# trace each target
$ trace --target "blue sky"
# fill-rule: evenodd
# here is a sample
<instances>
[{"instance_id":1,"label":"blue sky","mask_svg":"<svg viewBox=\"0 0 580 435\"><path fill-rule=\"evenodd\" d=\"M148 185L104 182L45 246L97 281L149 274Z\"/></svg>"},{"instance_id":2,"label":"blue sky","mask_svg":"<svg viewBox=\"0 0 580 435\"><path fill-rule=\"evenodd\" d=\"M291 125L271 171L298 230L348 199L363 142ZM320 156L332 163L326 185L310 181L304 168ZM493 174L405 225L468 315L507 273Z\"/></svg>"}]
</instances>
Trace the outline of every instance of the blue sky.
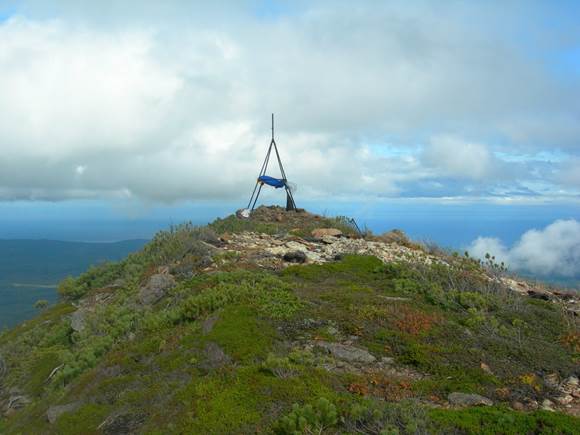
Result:
<instances>
[{"instance_id":1,"label":"blue sky","mask_svg":"<svg viewBox=\"0 0 580 435\"><path fill-rule=\"evenodd\" d=\"M390 206L419 204L427 210L443 210L447 207L514 207L563 211L549 214L554 220L572 218L580 201L580 8L578 2L500 1L447 2L297 1L150 2L11 0L0 3L0 95L0 222L45 222L56 219L103 222L159 222L190 216L220 215L245 204L269 141L270 112L276 112L277 138L289 178L298 185L297 201L321 211L328 210L374 219ZM281 201L275 192L265 192L264 202Z\"/></svg>"}]
</instances>

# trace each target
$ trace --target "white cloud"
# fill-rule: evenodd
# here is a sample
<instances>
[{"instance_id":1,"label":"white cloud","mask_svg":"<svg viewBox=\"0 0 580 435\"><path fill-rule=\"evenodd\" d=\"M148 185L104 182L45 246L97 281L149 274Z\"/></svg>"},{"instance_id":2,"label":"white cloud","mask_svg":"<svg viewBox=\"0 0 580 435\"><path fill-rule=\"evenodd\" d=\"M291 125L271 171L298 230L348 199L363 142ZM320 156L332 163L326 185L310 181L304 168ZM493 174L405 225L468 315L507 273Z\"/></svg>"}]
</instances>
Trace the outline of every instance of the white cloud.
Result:
<instances>
[{"instance_id":1,"label":"white cloud","mask_svg":"<svg viewBox=\"0 0 580 435\"><path fill-rule=\"evenodd\" d=\"M577 192L580 192L580 158L576 158L568 161L563 164L557 176L559 182L566 186L576 189Z\"/></svg>"},{"instance_id":2,"label":"white cloud","mask_svg":"<svg viewBox=\"0 0 580 435\"><path fill-rule=\"evenodd\" d=\"M476 180L484 180L498 173L500 162L489 150L485 145L461 140L460 138L449 136L438 136L431 139L430 145L426 149L423 155L423 159L426 165L434 168L439 171L441 175L453 177L464 178Z\"/></svg>"},{"instance_id":3,"label":"white cloud","mask_svg":"<svg viewBox=\"0 0 580 435\"><path fill-rule=\"evenodd\" d=\"M580 222L570 218L570 220L558 220L540 230L533 229L526 232L511 248L507 248L498 238L480 237L473 242L469 248L469 252L474 256L484 258L486 253L495 256L498 262L503 261L512 269L526 271L539 275L553 275L571 277L580 276Z\"/></svg>"},{"instance_id":4,"label":"white cloud","mask_svg":"<svg viewBox=\"0 0 580 435\"><path fill-rule=\"evenodd\" d=\"M498 264L502 262L512 265L509 260L509 249L504 245L500 239L493 237L483 237L481 236L472 242L468 249L469 253L474 257L484 259L488 254L496 258L494 259Z\"/></svg>"},{"instance_id":5,"label":"white cloud","mask_svg":"<svg viewBox=\"0 0 580 435\"><path fill-rule=\"evenodd\" d=\"M493 151L504 146L516 154L555 144L573 153L577 148L580 85L577 80L555 81L540 56L526 54L511 31L532 31L515 6L488 7L458 4L435 7L430 4L358 2L298 2L287 12L267 18L255 13L256 2L236 2L214 7L205 2L99 2L98 6L85 2L45 2L25 0L16 9L22 14L0 24L0 199L131 196L153 201L244 196L254 177L269 141L269 112L278 113L278 139L289 177L300 185L302 195L438 195L442 197L484 195L506 170ZM407 152L386 158L377 148L387 148L386 138ZM421 156L414 150L431 137L431 141ZM474 185L461 186L447 178L466 180ZM523 177L547 178L527 170ZM559 45L557 36L544 42ZM539 14L539 5L529 11ZM518 191L507 187L496 191Z\"/></svg>"}]
</instances>

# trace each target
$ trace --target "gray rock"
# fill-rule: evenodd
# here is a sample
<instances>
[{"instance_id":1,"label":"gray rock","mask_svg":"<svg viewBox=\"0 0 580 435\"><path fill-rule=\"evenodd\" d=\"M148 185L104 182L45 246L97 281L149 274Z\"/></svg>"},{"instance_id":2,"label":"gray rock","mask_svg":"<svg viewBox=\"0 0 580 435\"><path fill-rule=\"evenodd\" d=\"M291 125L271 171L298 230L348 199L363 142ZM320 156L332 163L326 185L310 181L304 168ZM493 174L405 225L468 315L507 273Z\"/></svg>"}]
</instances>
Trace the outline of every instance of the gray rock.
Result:
<instances>
[{"instance_id":1,"label":"gray rock","mask_svg":"<svg viewBox=\"0 0 580 435\"><path fill-rule=\"evenodd\" d=\"M332 244L336 242L338 240L337 237L333 236L325 235L326 236L322 236L321 241L324 243L328 244Z\"/></svg>"},{"instance_id":2,"label":"gray rock","mask_svg":"<svg viewBox=\"0 0 580 435\"><path fill-rule=\"evenodd\" d=\"M448 400L452 405L461 406L489 406L493 405L493 401L490 399L480 395L476 394L470 394L458 392L453 392L448 395Z\"/></svg>"},{"instance_id":3,"label":"gray rock","mask_svg":"<svg viewBox=\"0 0 580 435\"><path fill-rule=\"evenodd\" d=\"M552 373L545 376L544 377L544 382L547 387L554 389L558 388L560 382L559 375L556 373Z\"/></svg>"},{"instance_id":4,"label":"gray rock","mask_svg":"<svg viewBox=\"0 0 580 435\"><path fill-rule=\"evenodd\" d=\"M568 394L565 394L560 396L555 398L555 399L559 404L563 405L567 405L573 402L574 401L574 397L573 396Z\"/></svg>"},{"instance_id":5,"label":"gray rock","mask_svg":"<svg viewBox=\"0 0 580 435\"><path fill-rule=\"evenodd\" d=\"M270 247L266 248L266 252L267 252L272 255L277 256L282 256L287 252L287 248L283 246L272 246L274 247Z\"/></svg>"},{"instance_id":6,"label":"gray rock","mask_svg":"<svg viewBox=\"0 0 580 435\"><path fill-rule=\"evenodd\" d=\"M137 413L121 412L121 413L110 415L106 420L101 423L97 429L100 429L104 434L108 435L131 434L136 432L141 425L145 422L147 415L143 413Z\"/></svg>"},{"instance_id":7,"label":"gray rock","mask_svg":"<svg viewBox=\"0 0 580 435\"><path fill-rule=\"evenodd\" d=\"M85 324L86 312L83 308L79 308L72 314L71 319L71 326L74 331L79 332L83 331L86 325Z\"/></svg>"},{"instance_id":8,"label":"gray rock","mask_svg":"<svg viewBox=\"0 0 580 435\"><path fill-rule=\"evenodd\" d=\"M206 370L214 370L223 367L227 365L231 362L231 358L227 355L217 343L213 342L208 342L205 347L204 352L205 359L202 363L200 367Z\"/></svg>"},{"instance_id":9,"label":"gray rock","mask_svg":"<svg viewBox=\"0 0 580 435\"><path fill-rule=\"evenodd\" d=\"M61 405L55 405L48 408L46 416L49 423L54 424L61 415L68 412L72 412L79 408L81 402L74 402L69 404Z\"/></svg>"},{"instance_id":10,"label":"gray rock","mask_svg":"<svg viewBox=\"0 0 580 435\"><path fill-rule=\"evenodd\" d=\"M219 319L219 317L217 314L213 314L207 318L202 322L202 331L203 335L207 335L208 334L212 331L215 324Z\"/></svg>"},{"instance_id":11,"label":"gray rock","mask_svg":"<svg viewBox=\"0 0 580 435\"><path fill-rule=\"evenodd\" d=\"M318 342L317 346L325 350L336 358L349 362L370 363L374 362L377 359L365 349L343 344L337 343Z\"/></svg>"},{"instance_id":12,"label":"gray rock","mask_svg":"<svg viewBox=\"0 0 580 435\"><path fill-rule=\"evenodd\" d=\"M301 251L305 253L308 251L308 247L301 243L294 241L290 241L285 244L285 245L289 250L296 251Z\"/></svg>"},{"instance_id":13,"label":"gray rock","mask_svg":"<svg viewBox=\"0 0 580 435\"><path fill-rule=\"evenodd\" d=\"M176 284L175 280L172 275L166 274L156 274L151 276L146 285L139 290L139 299L142 304L147 305L153 304L160 300L166 293L169 289L173 288Z\"/></svg>"},{"instance_id":14,"label":"gray rock","mask_svg":"<svg viewBox=\"0 0 580 435\"><path fill-rule=\"evenodd\" d=\"M386 365L391 365L395 363L395 359L392 357L382 357L381 360L382 363Z\"/></svg>"},{"instance_id":15,"label":"gray rock","mask_svg":"<svg viewBox=\"0 0 580 435\"><path fill-rule=\"evenodd\" d=\"M308 260L315 263L323 261L322 260L322 255L316 252L310 251L306 251L305 254Z\"/></svg>"},{"instance_id":16,"label":"gray rock","mask_svg":"<svg viewBox=\"0 0 580 435\"><path fill-rule=\"evenodd\" d=\"M307 258L305 252L301 251L290 251L286 253L285 253L283 257L284 261L292 263L302 263L306 262Z\"/></svg>"},{"instance_id":17,"label":"gray rock","mask_svg":"<svg viewBox=\"0 0 580 435\"><path fill-rule=\"evenodd\" d=\"M542 410L554 412L553 405L554 407L554 403L549 399L544 399L541 405L541 408Z\"/></svg>"},{"instance_id":18,"label":"gray rock","mask_svg":"<svg viewBox=\"0 0 580 435\"><path fill-rule=\"evenodd\" d=\"M564 388L576 388L579 386L580 382L579 378L577 376L571 375L573 376L569 376L567 379L566 378L562 384Z\"/></svg>"}]
</instances>

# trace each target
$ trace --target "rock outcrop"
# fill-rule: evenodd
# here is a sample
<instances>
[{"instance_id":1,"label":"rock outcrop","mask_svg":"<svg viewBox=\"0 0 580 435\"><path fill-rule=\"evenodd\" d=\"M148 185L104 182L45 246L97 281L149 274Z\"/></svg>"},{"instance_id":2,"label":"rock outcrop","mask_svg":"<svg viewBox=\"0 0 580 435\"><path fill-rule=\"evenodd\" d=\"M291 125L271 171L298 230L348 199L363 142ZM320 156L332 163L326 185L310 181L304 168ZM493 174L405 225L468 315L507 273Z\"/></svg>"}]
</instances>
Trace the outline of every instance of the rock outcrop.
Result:
<instances>
[{"instance_id":1,"label":"rock outcrop","mask_svg":"<svg viewBox=\"0 0 580 435\"><path fill-rule=\"evenodd\" d=\"M321 240L328 236L333 237L339 237L343 235L342 231L334 228L320 228L312 230L311 235L315 238Z\"/></svg>"},{"instance_id":2,"label":"rock outcrop","mask_svg":"<svg viewBox=\"0 0 580 435\"><path fill-rule=\"evenodd\" d=\"M79 332L83 331L86 325L85 324L86 311L84 308L80 308L74 312L71 316L71 327L74 331Z\"/></svg>"},{"instance_id":3,"label":"rock outcrop","mask_svg":"<svg viewBox=\"0 0 580 435\"><path fill-rule=\"evenodd\" d=\"M175 286L176 282L172 275L163 273L159 273L151 276L146 285L141 288L139 292L139 301L144 305L151 305L157 302L165 295L167 291Z\"/></svg>"},{"instance_id":4,"label":"rock outcrop","mask_svg":"<svg viewBox=\"0 0 580 435\"><path fill-rule=\"evenodd\" d=\"M276 236L246 232L245 233L233 234L228 238L225 249L235 251L248 258L260 265L265 265L267 257L274 257L278 259L278 267L284 267L284 256L293 252L303 252L309 263L316 263L320 264L336 260L337 256L349 254L374 255L385 263L401 261L430 264L435 263L444 263L441 258L428 254L421 250L410 248L393 243L389 243L342 237L324 236L324 240L306 240L293 236Z\"/></svg>"},{"instance_id":5,"label":"rock outcrop","mask_svg":"<svg viewBox=\"0 0 580 435\"><path fill-rule=\"evenodd\" d=\"M338 343L318 342L317 347L321 348L336 358L347 362L364 363L372 363L377 359L365 349Z\"/></svg>"},{"instance_id":6,"label":"rock outcrop","mask_svg":"<svg viewBox=\"0 0 580 435\"><path fill-rule=\"evenodd\" d=\"M493 406L493 400L477 394L470 394L458 392L453 392L448 395L448 400L451 405L458 406Z\"/></svg>"},{"instance_id":7,"label":"rock outcrop","mask_svg":"<svg viewBox=\"0 0 580 435\"><path fill-rule=\"evenodd\" d=\"M79 408L80 404L79 402L75 402L67 404L61 405L56 405L50 406L47 412L46 416L49 423L54 424L61 415L68 412L72 412Z\"/></svg>"}]
</instances>

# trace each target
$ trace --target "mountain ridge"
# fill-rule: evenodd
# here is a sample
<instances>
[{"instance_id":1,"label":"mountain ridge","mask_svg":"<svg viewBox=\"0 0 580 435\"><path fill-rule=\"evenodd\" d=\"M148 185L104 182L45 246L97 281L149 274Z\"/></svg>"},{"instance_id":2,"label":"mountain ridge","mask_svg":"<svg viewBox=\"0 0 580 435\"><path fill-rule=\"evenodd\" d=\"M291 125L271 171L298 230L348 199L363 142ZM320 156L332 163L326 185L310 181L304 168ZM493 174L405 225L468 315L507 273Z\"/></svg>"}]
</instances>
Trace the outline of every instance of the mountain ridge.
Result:
<instances>
[{"instance_id":1,"label":"mountain ridge","mask_svg":"<svg viewBox=\"0 0 580 435\"><path fill-rule=\"evenodd\" d=\"M510 275L490 257L485 262L414 243L398 230L378 236L360 234L346 219L285 211L277 207L259 207L248 220L231 215L200 228L186 223L157 234L142 250L117 263L100 266L60 283L61 303L45 310L40 316L0 335L0 429L8 433L413 433L575 433L580 405L578 383L578 300L574 295L543 288Z\"/></svg>"}]
</instances>

